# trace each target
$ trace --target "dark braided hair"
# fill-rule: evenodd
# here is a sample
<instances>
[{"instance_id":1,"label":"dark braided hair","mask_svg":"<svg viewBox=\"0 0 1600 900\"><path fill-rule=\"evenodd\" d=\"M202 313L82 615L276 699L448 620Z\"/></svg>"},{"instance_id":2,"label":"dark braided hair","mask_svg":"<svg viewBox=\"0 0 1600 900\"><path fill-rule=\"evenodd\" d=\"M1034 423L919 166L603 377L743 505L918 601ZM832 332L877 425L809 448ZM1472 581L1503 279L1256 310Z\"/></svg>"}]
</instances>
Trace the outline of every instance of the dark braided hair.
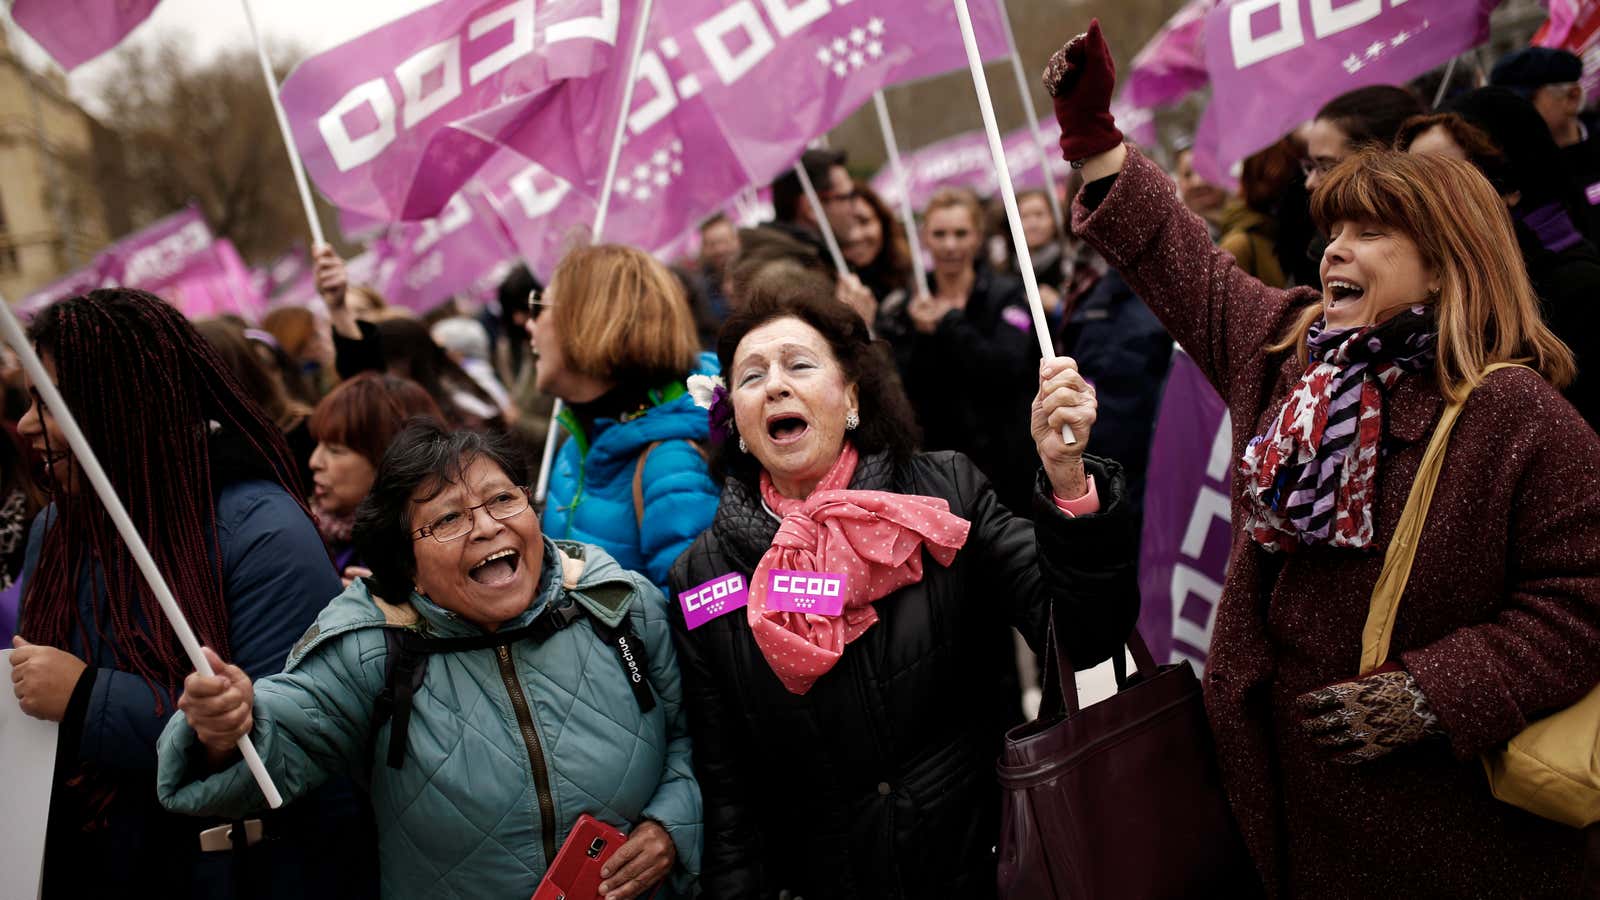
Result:
<instances>
[{"instance_id":1,"label":"dark braided hair","mask_svg":"<svg viewBox=\"0 0 1600 900\"><path fill-rule=\"evenodd\" d=\"M175 307L144 291L114 287L61 301L44 310L30 328L30 339L47 364L53 363L59 389L200 641L230 658L229 625L217 540L214 489L226 482L224 455L239 456L241 475L275 480L304 506L292 455L279 428L255 402L248 399L217 354ZM175 694L191 666L132 557L74 459L69 457L74 489L52 484L57 516L48 531L21 609L20 632L33 642L68 650L74 629L88 647L91 627L114 652L115 665ZM91 561L103 571L110 621L102 621L99 603L92 621L82 621L77 601L79 579L88 576ZM157 715L166 713L157 693Z\"/></svg>"}]
</instances>

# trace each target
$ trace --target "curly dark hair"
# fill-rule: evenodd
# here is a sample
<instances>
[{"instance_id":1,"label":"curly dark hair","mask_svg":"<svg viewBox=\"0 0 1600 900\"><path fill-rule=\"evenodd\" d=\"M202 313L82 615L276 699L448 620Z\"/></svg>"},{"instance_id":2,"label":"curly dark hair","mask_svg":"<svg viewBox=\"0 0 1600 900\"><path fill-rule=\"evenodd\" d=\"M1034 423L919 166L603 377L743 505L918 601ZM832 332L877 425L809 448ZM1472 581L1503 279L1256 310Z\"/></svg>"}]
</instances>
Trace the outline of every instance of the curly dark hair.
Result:
<instances>
[{"instance_id":1,"label":"curly dark hair","mask_svg":"<svg viewBox=\"0 0 1600 900\"><path fill-rule=\"evenodd\" d=\"M843 368L845 381L858 387L860 426L848 435L861 455L887 451L902 462L917 452L922 436L886 342L873 340L862 317L836 299L832 283L824 276L788 266L773 268L757 276L746 286L745 303L726 320L719 334L716 349L722 373L730 373L738 346L752 330L778 319L794 317L820 333ZM714 448L711 471L717 480L732 476L755 491L761 468L754 456L738 449L736 436Z\"/></svg>"},{"instance_id":2,"label":"curly dark hair","mask_svg":"<svg viewBox=\"0 0 1600 900\"><path fill-rule=\"evenodd\" d=\"M429 418L417 418L398 435L377 466L373 489L356 510L352 540L359 556L372 569L380 596L392 602L404 602L412 591L417 567L409 517L414 493L425 485L443 486L455 483L476 458L492 459L515 484L527 484L529 468L517 444L502 434L450 429Z\"/></svg>"}]
</instances>

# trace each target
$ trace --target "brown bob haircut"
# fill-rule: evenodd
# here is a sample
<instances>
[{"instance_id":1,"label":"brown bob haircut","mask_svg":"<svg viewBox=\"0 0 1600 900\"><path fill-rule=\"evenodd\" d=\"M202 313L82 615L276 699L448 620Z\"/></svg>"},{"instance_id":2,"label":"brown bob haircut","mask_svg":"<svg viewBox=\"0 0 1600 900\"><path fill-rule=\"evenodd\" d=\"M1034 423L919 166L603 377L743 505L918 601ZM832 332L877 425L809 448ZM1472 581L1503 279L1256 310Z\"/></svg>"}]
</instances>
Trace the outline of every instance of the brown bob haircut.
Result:
<instances>
[{"instance_id":1,"label":"brown bob haircut","mask_svg":"<svg viewBox=\"0 0 1600 900\"><path fill-rule=\"evenodd\" d=\"M378 465L390 445L411 419L423 416L442 423L444 417L436 402L420 385L408 379L393 375L369 372L347 380L336 387L314 409L308 424L311 435L317 442L342 445L359 454L374 466Z\"/></svg>"},{"instance_id":2,"label":"brown bob haircut","mask_svg":"<svg viewBox=\"0 0 1600 900\"><path fill-rule=\"evenodd\" d=\"M301 360L317 329L318 325L315 315L308 308L297 306L283 306L268 312L261 321L262 329L272 334L284 351L295 361Z\"/></svg>"},{"instance_id":3,"label":"brown bob haircut","mask_svg":"<svg viewBox=\"0 0 1600 900\"><path fill-rule=\"evenodd\" d=\"M1425 264L1439 272L1440 290L1434 304L1438 329L1436 376L1440 391L1451 400L1462 400L1480 382L1485 366L1499 362L1528 364L1559 389L1569 384L1577 371L1571 351L1545 326L1534 290L1520 261L1512 223L1504 202L1474 165L1451 158L1370 149L1349 157L1337 166L1311 196L1312 219L1323 233L1339 222L1371 223L1398 229L1415 243ZM1301 360L1306 358L1306 332L1324 314L1320 303L1306 309L1276 349L1294 347Z\"/></svg>"},{"instance_id":4,"label":"brown bob haircut","mask_svg":"<svg viewBox=\"0 0 1600 900\"><path fill-rule=\"evenodd\" d=\"M689 303L679 282L663 264L638 249L616 244L577 248L566 255L553 272L548 291L554 301L545 314L554 317L560 348L567 365L580 374L612 381L653 384L684 379L695 367L699 344Z\"/></svg>"}]
</instances>

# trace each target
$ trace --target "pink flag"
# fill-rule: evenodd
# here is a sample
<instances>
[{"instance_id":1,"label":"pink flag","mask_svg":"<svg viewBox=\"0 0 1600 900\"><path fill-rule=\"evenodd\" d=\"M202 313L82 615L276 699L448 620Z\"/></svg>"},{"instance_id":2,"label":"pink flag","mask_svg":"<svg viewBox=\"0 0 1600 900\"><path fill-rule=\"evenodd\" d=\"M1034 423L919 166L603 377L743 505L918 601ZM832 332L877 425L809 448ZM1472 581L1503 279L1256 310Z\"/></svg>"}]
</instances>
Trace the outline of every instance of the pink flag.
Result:
<instances>
[{"instance_id":1,"label":"pink flag","mask_svg":"<svg viewBox=\"0 0 1600 900\"><path fill-rule=\"evenodd\" d=\"M881 88L962 67L966 61L953 5L947 0L739 0L674 0L656 5L641 61L606 238L655 250L667 245L748 185L767 182L794 163L808 142L840 122ZM566 180L574 194L598 197L625 75L619 64L597 78L570 81L547 94L536 113L506 140L509 146ZM974 27L986 59L1006 54L1005 32L992 0L971 3ZM623 32L628 33L632 16L624 15ZM951 102L975 102L969 94Z\"/></svg>"},{"instance_id":2,"label":"pink flag","mask_svg":"<svg viewBox=\"0 0 1600 900\"><path fill-rule=\"evenodd\" d=\"M1202 39L1206 15L1218 4L1219 0L1188 0L1134 58L1124 81L1124 96L1132 106L1147 108L1170 104L1205 86L1208 81Z\"/></svg>"},{"instance_id":3,"label":"pink flag","mask_svg":"<svg viewBox=\"0 0 1600 900\"><path fill-rule=\"evenodd\" d=\"M530 114L542 93L565 80L593 75L613 63L622 19L621 0L545 0L536 11L532 0L444 0L302 62L282 84L281 98L307 170L322 192L338 206L385 221L426 218L436 214Z\"/></svg>"},{"instance_id":4,"label":"pink flag","mask_svg":"<svg viewBox=\"0 0 1600 900\"><path fill-rule=\"evenodd\" d=\"M948 138L901 157L910 188L911 206L920 211L938 188L948 186L968 187L982 196L992 195L999 187L995 168L984 131L973 131ZM1040 151L1031 129L1024 128L1002 136L1008 167L1018 189L1039 188L1044 187L1040 161ZM886 165L872 179L872 188L892 206L899 204L900 192L892 167ZM1070 173L1070 166L1056 153L1050 153L1049 158L1053 175L1064 180Z\"/></svg>"},{"instance_id":5,"label":"pink flag","mask_svg":"<svg viewBox=\"0 0 1600 900\"><path fill-rule=\"evenodd\" d=\"M422 313L459 293L479 294L497 284L517 256L486 199L464 191L454 196L436 219L395 224L375 246L379 261L375 286L388 301Z\"/></svg>"},{"instance_id":6,"label":"pink flag","mask_svg":"<svg viewBox=\"0 0 1600 900\"><path fill-rule=\"evenodd\" d=\"M11 10L13 20L37 42L65 69L70 70L111 49L151 14L160 0L14 0Z\"/></svg>"},{"instance_id":7,"label":"pink flag","mask_svg":"<svg viewBox=\"0 0 1600 900\"><path fill-rule=\"evenodd\" d=\"M1195 166L1206 179L1233 184L1232 167L1246 156L1268 145L1309 117L1324 103L1352 89L1377 84L1402 84L1488 39L1490 14L1500 0L1362 0L1335 7L1324 0L1225 0L1207 15L1204 30L1204 50L1214 92L1195 139Z\"/></svg>"}]
</instances>

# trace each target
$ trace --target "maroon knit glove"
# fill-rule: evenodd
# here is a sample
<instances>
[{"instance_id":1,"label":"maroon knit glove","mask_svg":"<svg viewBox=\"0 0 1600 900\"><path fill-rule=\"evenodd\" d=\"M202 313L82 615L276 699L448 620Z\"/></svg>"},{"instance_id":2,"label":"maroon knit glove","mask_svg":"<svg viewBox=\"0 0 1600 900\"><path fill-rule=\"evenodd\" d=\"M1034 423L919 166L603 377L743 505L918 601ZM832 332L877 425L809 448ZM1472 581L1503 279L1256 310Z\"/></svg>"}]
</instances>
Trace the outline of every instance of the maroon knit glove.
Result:
<instances>
[{"instance_id":1,"label":"maroon knit glove","mask_svg":"<svg viewBox=\"0 0 1600 900\"><path fill-rule=\"evenodd\" d=\"M1439 722L1414 678L1396 664L1390 662L1364 677L1335 683L1300 696L1295 703L1303 729L1319 745L1333 752L1335 761L1352 764L1369 761L1433 735L1442 733Z\"/></svg>"},{"instance_id":2,"label":"maroon knit glove","mask_svg":"<svg viewBox=\"0 0 1600 900\"><path fill-rule=\"evenodd\" d=\"M1115 85L1115 66L1097 20L1093 19L1086 33L1076 36L1053 55L1043 74L1044 84L1053 99L1055 113L1062 132L1060 144L1064 160L1077 162L1112 149L1123 142L1124 136L1116 126L1109 109Z\"/></svg>"}]
</instances>

